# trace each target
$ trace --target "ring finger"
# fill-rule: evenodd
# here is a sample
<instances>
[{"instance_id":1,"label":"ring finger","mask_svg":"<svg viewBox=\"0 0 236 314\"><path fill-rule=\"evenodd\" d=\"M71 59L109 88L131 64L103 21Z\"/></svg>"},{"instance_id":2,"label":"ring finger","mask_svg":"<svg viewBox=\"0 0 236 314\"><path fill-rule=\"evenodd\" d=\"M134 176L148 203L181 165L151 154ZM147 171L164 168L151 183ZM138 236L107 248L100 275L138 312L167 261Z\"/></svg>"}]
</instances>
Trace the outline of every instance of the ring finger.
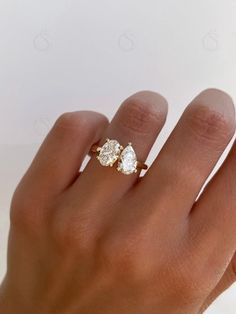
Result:
<instances>
[{"instance_id":1,"label":"ring finger","mask_svg":"<svg viewBox=\"0 0 236 314\"><path fill-rule=\"evenodd\" d=\"M156 93L147 91L143 91L135 94L130 97L123 102L104 134L102 139L99 144L100 147L105 143L106 138L115 139L124 147L131 141L132 145L137 155L137 160L145 161L149 152L164 124L167 113L167 102L162 96ZM104 202L114 201L118 199L134 184L138 177L139 173L135 174L125 175L117 171L115 163L112 167L103 167L96 158L92 157L81 175L71 188L71 192L77 197L79 192L80 198L83 195L93 195L93 198L100 203Z\"/></svg>"}]
</instances>

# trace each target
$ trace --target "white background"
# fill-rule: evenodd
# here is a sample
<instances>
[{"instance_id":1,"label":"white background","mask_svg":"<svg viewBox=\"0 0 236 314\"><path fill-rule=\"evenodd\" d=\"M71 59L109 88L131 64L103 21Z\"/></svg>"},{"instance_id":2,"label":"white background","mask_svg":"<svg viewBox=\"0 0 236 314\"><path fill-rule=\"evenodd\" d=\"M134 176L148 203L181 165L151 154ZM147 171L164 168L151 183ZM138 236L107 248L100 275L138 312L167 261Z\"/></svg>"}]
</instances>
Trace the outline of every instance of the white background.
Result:
<instances>
[{"instance_id":1,"label":"white background","mask_svg":"<svg viewBox=\"0 0 236 314\"><path fill-rule=\"evenodd\" d=\"M207 87L217 87L225 90L236 97L236 0L178 0L150 1L126 0L113 1L49 0L0 0L0 224L0 278L4 275L8 225L9 202L15 186L27 167L43 138L58 115L65 111L84 109L100 110L111 118L121 101L132 93L142 89L156 90L168 98L170 106L169 118L166 126L152 152L149 161L153 159L188 102L201 90ZM211 307L208 313L215 314L232 314L236 312L236 288L232 288Z\"/></svg>"}]
</instances>

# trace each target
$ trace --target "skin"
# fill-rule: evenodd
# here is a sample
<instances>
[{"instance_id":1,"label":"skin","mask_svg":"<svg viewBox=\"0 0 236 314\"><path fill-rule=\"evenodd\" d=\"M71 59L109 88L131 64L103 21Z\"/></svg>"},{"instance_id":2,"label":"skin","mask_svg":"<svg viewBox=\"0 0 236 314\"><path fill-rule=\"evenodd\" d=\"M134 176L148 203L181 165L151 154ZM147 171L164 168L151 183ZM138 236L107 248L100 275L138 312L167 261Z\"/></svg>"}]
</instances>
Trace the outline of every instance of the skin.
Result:
<instances>
[{"instance_id":1,"label":"skin","mask_svg":"<svg viewBox=\"0 0 236 314\"><path fill-rule=\"evenodd\" d=\"M131 141L140 161L145 161L159 133L164 125L167 113L167 102L161 95L148 91L136 93L124 101L111 122L100 113L84 111L63 114L57 121L43 143L28 170L17 187L12 199L7 274L0 288L0 312L6 314L55 314L157 314L192 314L201 313L225 290L236 280L236 235L235 231L236 221L236 148L234 144L223 164L198 197L199 193L216 163L235 133L235 115L233 101L225 92L209 88L196 97L186 109L161 151L143 177L139 173L127 176L116 171L115 167L102 167L95 157L91 158L82 173L78 172L84 158L94 143L103 144L106 138L117 139L123 146Z\"/></svg>"}]
</instances>

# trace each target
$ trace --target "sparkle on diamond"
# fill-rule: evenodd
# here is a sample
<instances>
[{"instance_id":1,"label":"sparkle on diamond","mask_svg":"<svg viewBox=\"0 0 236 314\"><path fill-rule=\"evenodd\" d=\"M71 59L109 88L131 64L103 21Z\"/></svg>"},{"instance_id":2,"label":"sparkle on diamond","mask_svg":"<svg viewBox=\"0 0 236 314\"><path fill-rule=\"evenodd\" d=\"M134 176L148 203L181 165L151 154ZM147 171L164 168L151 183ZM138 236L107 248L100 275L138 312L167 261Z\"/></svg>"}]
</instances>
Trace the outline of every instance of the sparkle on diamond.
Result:
<instances>
[{"instance_id":1,"label":"sparkle on diamond","mask_svg":"<svg viewBox=\"0 0 236 314\"><path fill-rule=\"evenodd\" d=\"M116 140L110 140L108 139L107 141L102 147L97 158L103 166L111 166L116 162L119 157L120 153L121 150L120 145Z\"/></svg>"},{"instance_id":2,"label":"sparkle on diamond","mask_svg":"<svg viewBox=\"0 0 236 314\"><path fill-rule=\"evenodd\" d=\"M131 145L128 145L122 152L120 158L117 169L123 173L128 175L137 171L137 158L135 153L134 150Z\"/></svg>"}]
</instances>

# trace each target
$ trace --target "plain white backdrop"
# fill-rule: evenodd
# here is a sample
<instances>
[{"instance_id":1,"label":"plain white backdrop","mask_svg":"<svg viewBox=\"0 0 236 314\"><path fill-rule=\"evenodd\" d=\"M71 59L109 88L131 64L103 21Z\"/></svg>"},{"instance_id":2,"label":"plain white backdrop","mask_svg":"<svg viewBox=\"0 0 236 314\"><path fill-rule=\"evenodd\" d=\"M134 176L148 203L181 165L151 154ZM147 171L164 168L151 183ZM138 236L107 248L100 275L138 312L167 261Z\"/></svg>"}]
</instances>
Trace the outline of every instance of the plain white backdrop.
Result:
<instances>
[{"instance_id":1,"label":"plain white backdrop","mask_svg":"<svg viewBox=\"0 0 236 314\"><path fill-rule=\"evenodd\" d=\"M155 157L186 105L198 92L208 87L217 87L225 90L236 98L236 0L177 0L145 0L94 1L86 0L0 0L0 189L0 279L5 275L7 236L9 224L9 207L12 194L17 183L29 164L44 137L57 117L63 112L84 109L101 111L111 118L124 98L139 90L148 89L162 93L169 101L169 115L167 123L149 157L149 163ZM232 287L209 309L208 314L236 314L236 288Z\"/></svg>"}]
</instances>

